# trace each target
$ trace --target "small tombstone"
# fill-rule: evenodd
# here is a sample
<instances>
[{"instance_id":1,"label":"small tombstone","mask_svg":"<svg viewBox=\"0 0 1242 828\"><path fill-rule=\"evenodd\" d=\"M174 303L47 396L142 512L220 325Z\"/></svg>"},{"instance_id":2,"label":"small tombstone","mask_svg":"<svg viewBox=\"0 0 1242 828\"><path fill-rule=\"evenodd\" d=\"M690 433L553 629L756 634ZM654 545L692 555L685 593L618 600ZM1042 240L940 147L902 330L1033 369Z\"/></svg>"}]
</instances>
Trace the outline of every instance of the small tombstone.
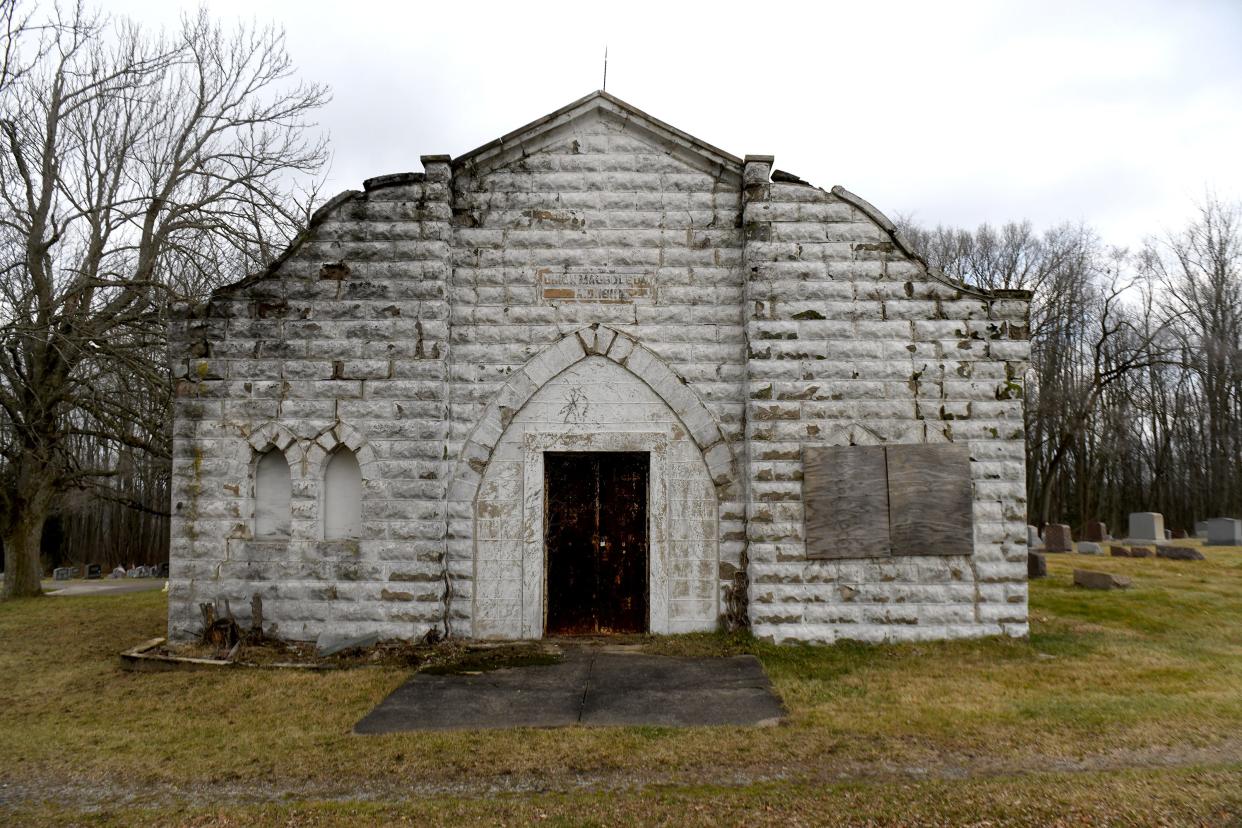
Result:
<instances>
[{"instance_id":1,"label":"small tombstone","mask_svg":"<svg viewBox=\"0 0 1242 828\"><path fill-rule=\"evenodd\" d=\"M1172 530L1172 539L1184 539L1188 536L1185 530L1181 528Z\"/></svg>"},{"instance_id":2,"label":"small tombstone","mask_svg":"<svg viewBox=\"0 0 1242 828\"><path fill-rule=\"evenodd\" d=\"M1031 525L1027 525L1028 549L1037 549L1042 547L1042 542L1037 527Z\"/></svg>"},{"instance_id":3,"label":"small tombstone","mask_svg":"<svg viewBox=\"0 0 1242 828\"><path fill-rule=\"evenodd\" d=\"M1062 524L1050 524L1045 527L1044 536L1044 542L1046 551L1051 553L1072 552L1074 548L1069 525Z\"/></svg>"},{"instance_id":4,"label":"small tombstone","mask_svg":"<svg viewBox=\"0 0 1242 828\"><path fill-rule=\"evenodd\" d=\"M1173 537L1172 531L1169 529L1164 529L1164 538L1167 540L1171 540Z\"/></svg>"},{"instance_id":5,"label":"small tombstone","mask_svg":"<svg viewBox=\"0 0 1242 828\"><path fill-rule=\"evenodd\" d=\"M139 567L133 567L125 572L125 577L130 578L136 578L140 577L140 571Z\"/></svg>"},{"instance_id":6,"label":"small tombstone","mask_svg":"<svg viewBox=\"0 0 1242 828\"><path fill-rule=\"evenodd\" d=\"M1086 541L1098 543L1106 540L1108 536L1106 523L1101 522L1088 522L1084 528L1084 538Z\"/></svg>"},{"instance_id":7,"label":"small tombstone","mask_svg":"<svg viewBox=\"0 0 1242 828\"><path fill-rule=\"evenodd\" d=\"M1145 546L1130 546L1130 558L1147 558L1152 557L1153 553L1152 548Z\"/></svg>"},{"instance_id":8,"label":"small tombstone","mask_svg":"<svg viewBox=\"0 0 1242 828\"><path fill-rule=\"evenodd\" d=\"M170 566L169 562L164 562L159 565L156 577L167 579L169 576Z\"/></svg>"},{"instance_id":9,"label":"small tombstone","mask_svg":"<svg viewBox=\"0 0 1242 828\"><path fill-rule=\"evenodd\" d=\"M1047 563L1044 554L1040 552L1028 550L1028 579L1035 579L1047 576Z\"/></svg>"},{"instance_id":10,"label":"small tombstone","mask_svg":"<svg viewBox=\"0 0 1242 828\"><path fill-rule=\"evenodd\" d=\"M1098 543L1087 541L1080 541L1077 545L1077 551L1079 554L1092 555L1099 555L1102 551L1101 547Z\"/></svg>"},{"instance_id":11,"label":"small tombstone","mask_svg":"<svg viewBox=\"0 0 1242 828\"><path fill-rule=\"evenodd\" d=\"M98 564L91 564L87 566L86 575L86 579L100 579L102 576L102 566Z\"/></svg>"},{"instance_id":12,"label":"small tombstone","mask_svg":"<svg viewBox=\"0 0 1242 828\"><path fill-rule=\"evenodd\" d=\"M1136 540L1165 540L1163 522L1163 517L1160 513L1148 512L1141 513L1130 513L1129 518L1129 531L1127 537Z\"/></svg>"},{"instance_id":13,"label":"small tombstone","mask_svg":"<svg viewBox=\"0 0 1242 828\"><path fill-rule=\"evenodd\" d=\"M1205 556L1198 550L1193 548L1180 547L1167 545L1159 545L1156 550L1156 555L1161 558L1172 560L1205 560Z\"/></svg>"},{"instance_id":14,"label":"small tombstone","mask_svg":"<svg viewBox=\"0 0 1242 828\"><path fill-rule=\"evenodd\" d=\"M1113 557L1124 557L1126 558L1130 557L1130 551L1129 547L1114 545L1109 546L1109 554Z\"/></svg>"},{"instance_id":15,"label":"small tombstone","mask_svg":"<svg viewBox=\"0 0 1242 828\"><path fill-rule=\"evenodd\" d=\"M72 568L66 567L60 567L53 570L53 579L57 581L69 580L73 577L74 571Z\"/></svg>"},{"instance_id":16,"label":"small tombstone","mask_svg":"<svg viewBox=\"0 0 1242 828\"><path fill-rule=\"evenodd\" d=\"M109 578L113 578L113 579L126 577L127 573L124 567L118 566L110 573Z\"/></svg>"},{"instance_id":17,"label":"small tombstone","mask_svg":"<svg viewBox=\"0 0 1242 828\"><path fill-rule=\"evenodd\" d=\"M1200 538L1207 537L1208 531L1208 521L1199 521L1194 524L1194 536Z\"/></svg>"},{"instance_id":18,"label":"small tombstone","mask_svg":"<svg viewBox=\"0 0 1242 828\"><path fill-rule=\"evenodd\" d=\"M1207 521L1207 545L1242 546L1242 521L1228 518L1218 518Z\"/></svg>"},{"instance_id":19,"label":"small tombstone","mask_svg":"<svg viewBox=\"0 0 1242 828\"><path fill-rule=\"evenodd\" d=\"M1088 589L1103 590L1121 589L1130 588L1132 580L1124 576L1109 573L1075 569L1073 573L1074 584Z\"/></svg>"}]
</instances>

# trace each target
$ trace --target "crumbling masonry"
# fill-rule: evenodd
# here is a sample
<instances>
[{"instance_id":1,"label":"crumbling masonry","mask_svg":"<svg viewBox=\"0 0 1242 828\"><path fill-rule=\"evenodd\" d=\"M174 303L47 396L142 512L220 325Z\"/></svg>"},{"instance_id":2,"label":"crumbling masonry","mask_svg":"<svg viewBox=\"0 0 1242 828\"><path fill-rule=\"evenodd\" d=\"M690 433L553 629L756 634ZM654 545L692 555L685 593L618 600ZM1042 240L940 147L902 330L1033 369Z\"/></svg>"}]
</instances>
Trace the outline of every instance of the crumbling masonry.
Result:
<instances>
[{"instance_id":1,"label":"crumbling masonry","mask_svg":"<svg viewBox=\"0 0 1242 828\"><path fill-rule=\"evenodd\" d=\"M414 639L433 629L463 638L534 638L546 633L544 452L640 452L649 455L646 629L658 633L710 630L731 621L775 641L916 640L1027 632L1022 383L1027 358L1028 293L976 291L928 269L878 210L844 189L822 190L772 168L772 156L736 158L599 91L459 158L422 156L423 172L380 176L322 206L306 231L268 270L216 292L203 307L187 308L172 330L176 382L170 636L182 639L198 631L200 602L225 598L240 612L256 591L282 636L312 639L326 629Z\"/></svg>"}]
</instances>

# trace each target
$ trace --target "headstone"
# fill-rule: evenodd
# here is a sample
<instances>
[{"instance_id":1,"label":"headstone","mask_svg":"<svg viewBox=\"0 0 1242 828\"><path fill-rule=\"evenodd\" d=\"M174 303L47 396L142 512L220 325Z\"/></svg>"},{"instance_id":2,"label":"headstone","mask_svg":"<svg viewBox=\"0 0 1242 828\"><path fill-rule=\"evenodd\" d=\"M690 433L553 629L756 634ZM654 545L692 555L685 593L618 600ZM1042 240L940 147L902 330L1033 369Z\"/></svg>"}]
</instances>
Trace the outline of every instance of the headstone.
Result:
<instances>
[{"instance_id":1,"label":"headstone","mask_svg":"<svg viewBox=\"0 0 1242 828\"><path fill-rule=\"evenodd\" d=\"M125 576L128 578L136 578L141 577L139 567L134 567L126 571Z\"/></svg>"},{"instance_id":2,"label":"headstone","mask_svg":"<svg viewBox=\"0 0 1242 828\"><path fill-rule=\"evenodd\" d=\"M1161 558L1172 560L1205 560L1205 556L1197 549L1167 545L1159 545L1156 550L1156 555Z\"/></svg>"},{"instance_id":3,"label":"headstone","mask_svg":"<svg viewBox=\"0 0 1242 828\"><path fill-rule=\"evenodd\" d=\"M1114 545L1109 546L1109 554L1113 557L1124 557L1126 558L1130 557L1130 551L1129 547Z\"/></svg>"},{"instance_id":4,"label":"headstone","mask_svg":"<svg viewBox=\"0 0 1242 828\"><path fill-rule=\"evenodd\" d=\"M102 576L102 566L98 564L91 564L87 566L86 579L100 579Z\"/></svg>"},{"instance_id":5,"label":"headstone","mask_svg":"<svg viewBox=\"0 0 1242 828\"><path fill-rule=\"evenodd\" d=\"M60 567L53 570L53 579L57 581L70 580L74 574L74 569L67 567Z\"/></svg>"},{"instance_id":6,"label":"headstone","mask_svg":"<svg viewBox=\"0 0 1242 828\"><path fill-rule=\"evenodd\" d=\"M1208 521L1199 521L1194 524L1194 536L1200 538L1207 537L1208 529Z\"/></svg>"},{"instance_id":7,"label":"headstone","mask_svg":"<svg viewBox=\"0 0 1242 828\"><path fill-rule=\"evenodd\" d=\"M1080 541L1077 545L1077 551L1079 554L1092 555L1098 555L1102 552L1101 547L1098 543L1087 541Z\"/></svg>"},{"instance_id":8,"label":"headstone","mask_svg":"<svg viewBox=\"0 0 1242 828\"><path fill-rule=\"evenodd\" d=\"M1172 530L1172 539L1184 539L1188 536L1185 530L1179 528Z\"/></svg>"},{"instance_id":9,"label":"headstone","mask_svg":"<svg viewBox=\"0 0 1242 828\"><path fill-rule=\"evenodd\" d=\"M1130 588L1132 580L1124 576L1109 573L1075 569L1073 573L1074 584L1085 588L1099 590L1108 590Z\"/></svg>"},{"instance_id":10,"label":"headstone","mask_svg":"<svg viewBox=\"0 0 1242 828\"><path fill-rule=\"evenodd\" d=\"M1146 546L1130 546L1130 558L1151 558L1153 553L1151 548Z\"/></svg>"},{"instance_id":11,"label":"headstone","mask_svg":"<svg viewBox=\"0 0 1242 828\"><path fill-rule=\"evenodd\" d=\"M1164 529L1164 538L1167 540L1171 540L1173 536L1171 529Z\"/></svg>"},{"instance_id":12,"label":"headstone","mask_svg":"<svg viewBox=\"0 0 1242 828\"><path fill-rule=\"evenodd\" d=\"M379 639L379 634L374 632L357 635L346 635L326 631L321 633L316 642L317 653L322 656L332 655L348 649L373 646Z\"/></svg>"},{"instance_id":13,"label":"headstone","mask_svg":"<svg viewBox=\"0 0 1242 828\"><path fill-rule=\"evenodd\" d=\"M1102 522L1088 522L1084 528L1084 539L1090 542L1098 543L1107 539L1107 526Z\"/></svg>"},{"instance_id":14,"label":"headstone","mask_svg":"<svg viewBox=\"0 0 1242 828\"><path fill-rule=\"evenodd\" d=\"M1129 529L1127 537L1134 540L1164 540L1163 516L1159 513L1146 512L1144 513L1130 513L1129 518Z\"/></svg>"},{"instance_id":15,"label":"headstone","mask_svg":"<svg viewBox=\"0 0 1242 828\"><path fill-rule=\"evenodd\" d=\"M1037 527L1031 525L1027 525L1028 543L1028 549L1037 549L1042 547L1042 542Z\"/></svg>"},{"instance_id":16,"label":"headstone","mask_svg":"<svg viewBox=\"0 0 1242 828\"><path fill-rule=\"evenodd\" d=\"M170 568L169 562L162 562L158 568L157 577L168 579Z\"/></svg>"},{"instance_id":17,"label":"headstone","mask_svg":"<svg viewBox=\"0 0 1242 828\"><path fill-rule=\"evenodd\" d=\"M114 579L117 578L124 578L127 574L126 570L122 567L118 566L110 573L109 577Z\"/></svg>"},{"instance_id":18,"label":"headstone","mask_svg":"<svg viewBox=\"0 0 1242 828\"><path fill-rule=\"evenodd\" d=\"M1050 524L1045 527L1044 540L1046 551L1051 553L1072 552L1074 548L1069 525L1063 524Z\"/></svg>"},{"instance_id":19,"label":"headstone","mask_svg":"<svg viewBox=\"0 0 1242 828\"><path fill-rule=\"evenodd\" d=\"M1047 576L1047 565L1045 556L1040 552L1028 550L1028 579L1042 578Z\"/></svg>"},{"instance_id":20,"label":"headstone","mask_svg":"<svg viewBox=\"0 0 1242 828\"><path fill-rule=\"evenodd\" d=\"M1218 518L1207 521L1207 541L1208 545L1242 546L1242 521L1228 518Z\"/></svg>"}]
</instances>

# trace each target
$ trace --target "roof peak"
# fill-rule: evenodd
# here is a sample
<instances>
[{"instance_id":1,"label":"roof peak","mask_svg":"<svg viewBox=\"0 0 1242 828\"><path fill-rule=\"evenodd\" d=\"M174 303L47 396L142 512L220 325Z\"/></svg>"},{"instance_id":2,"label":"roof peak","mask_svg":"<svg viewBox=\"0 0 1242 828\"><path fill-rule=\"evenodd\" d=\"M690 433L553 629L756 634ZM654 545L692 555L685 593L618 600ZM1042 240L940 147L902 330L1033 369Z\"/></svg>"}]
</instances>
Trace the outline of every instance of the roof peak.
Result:
<instances>
[{"instance_id":1,"label":"roof peak","mask_svg":"<svg viewBox=\"0 0 1242 828\"><path fill-rule=\"evenodd\" d=\"M452 160L453 167L474 166L516 145L524 144L540 135L589 112L602 109L672 140L723 166L730 167L740 172L742 159L654 117L635 106L602 89L598 89L544 116L515 129Z\"/></svg>"}]
</instances>

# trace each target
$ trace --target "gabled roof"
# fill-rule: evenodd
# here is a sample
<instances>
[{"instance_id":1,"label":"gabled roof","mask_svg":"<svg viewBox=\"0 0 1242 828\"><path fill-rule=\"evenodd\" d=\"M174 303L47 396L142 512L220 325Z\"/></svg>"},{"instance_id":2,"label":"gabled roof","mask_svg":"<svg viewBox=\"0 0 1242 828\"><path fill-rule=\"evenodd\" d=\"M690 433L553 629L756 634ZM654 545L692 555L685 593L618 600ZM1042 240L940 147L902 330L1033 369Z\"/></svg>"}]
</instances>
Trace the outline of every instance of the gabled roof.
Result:
<instances>
[{"instance_id":1,"label":"gabled roof","mask_svg":"<svg viewBox=\"0 0 1242 828\"><path fill-rule=\"evenodd\" d=\"M540 139L567 124L592 113L604 113L636 127L679 149L683 153L692 153L712 166L718 166L740 175L743 164L743 160L658 119L604 91L597 90L551 113L529 123L452 160L453 169L470 169L490 166L488 162L510 154L511 150L540 143Z\"/></svg>"}]
</instances>

